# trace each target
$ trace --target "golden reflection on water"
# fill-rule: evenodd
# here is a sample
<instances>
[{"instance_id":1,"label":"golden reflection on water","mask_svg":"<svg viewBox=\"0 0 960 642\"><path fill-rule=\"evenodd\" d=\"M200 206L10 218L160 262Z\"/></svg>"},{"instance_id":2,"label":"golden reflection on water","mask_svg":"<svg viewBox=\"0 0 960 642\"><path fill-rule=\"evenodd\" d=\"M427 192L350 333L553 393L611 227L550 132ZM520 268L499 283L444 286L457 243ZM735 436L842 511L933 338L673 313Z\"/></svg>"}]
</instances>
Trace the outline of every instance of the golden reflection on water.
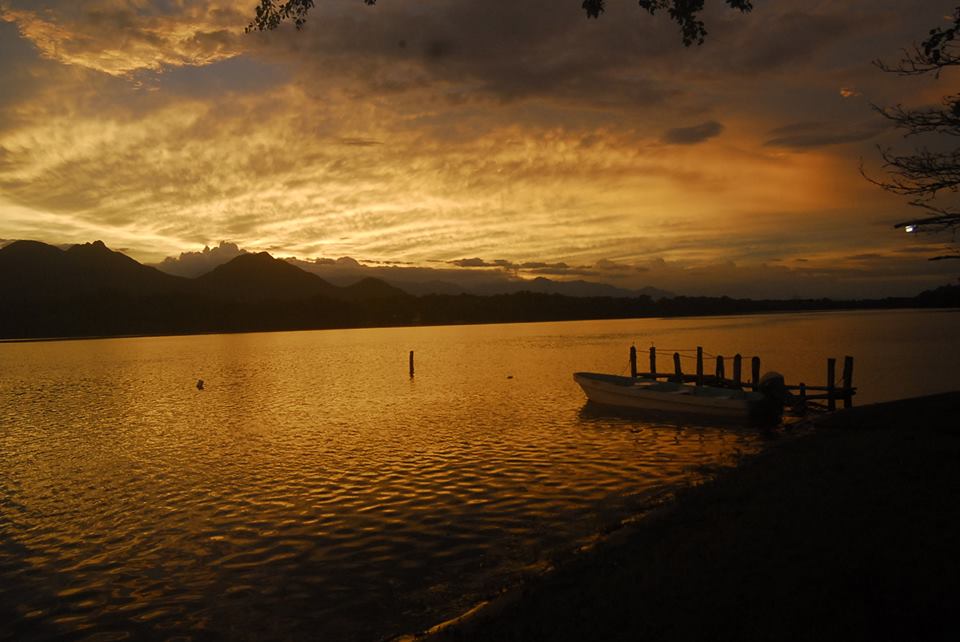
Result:
<instances>
[{"instance_id":1,"label":"golden reflection on water","mask_svg":"<svg viewBox=\"0 0 960 642\"><path fill-rule=\"evenodd\" d=\"M693 471L762 447L755 431L647 423L584 411L584 397L569 376L575 370L624 372L628 346L704 347L715 352L756 354L792 381L818 382L826 356L857 355L861 401L958 387L956 347L947 341L955 314L901 312L395 329L128 339L0 345L0 613L10 613L0 630L17 639L82 635L147 637L316 638L368 640L432 625L494 592L525 568L572 548L641 508L652 496L689 478ZM406 359L409 349L417 352L417 377L409 379ZM896 385L875 364L899 363Z\"/></svg>"}]
</instances>

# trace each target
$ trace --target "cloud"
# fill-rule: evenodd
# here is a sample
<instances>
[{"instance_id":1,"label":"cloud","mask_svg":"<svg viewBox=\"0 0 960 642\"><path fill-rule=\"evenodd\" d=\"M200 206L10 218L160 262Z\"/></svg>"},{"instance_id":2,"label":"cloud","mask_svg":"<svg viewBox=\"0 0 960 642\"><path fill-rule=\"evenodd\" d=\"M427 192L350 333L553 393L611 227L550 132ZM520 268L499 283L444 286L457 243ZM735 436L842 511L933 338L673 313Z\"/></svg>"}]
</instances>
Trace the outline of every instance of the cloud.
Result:
<instances>
[{"instance_id":1,"label":"cloud","mask_svg":"<svg viewBox=\"0 0 960 642\"><path fill-rule=\"evenodd\" d=\"M235 243L220 241L218 245L212 248L206 245L202 251L181 252L178 257L168 257L155 266L162 271L170 274L192 278L207 273L216 267L229 261L246 252Z\"/></svg>"},{"instance_id":2,"label":"cloud","mask_svg":"<svg viewBox=\"0 0 960 642\"><path fill-rule=\"evenodd\" d=\"M607 259L601 259L595 263L594 268L598 270L610 272L625 271L629 271L635 269L631 266L620 263Z\"/></svg>"},{"instance_id":3,"label":"cloud","mask_svg":"<svg viewBox=\"0 0 960 642\"><path fill-rule=\"evenodd\" d=\"M542 270L546 269L557 270L564 270L569 269L570 266L563 262L554 263L536 262L525 262L518 265L518 267L524 269L535 269Z\"/></svg>"},{"instance_id":4,"label":"cloud","mask_svg":"<svg viewBox=\"0 0 960 642\"><path fill-rule=\"evenodd\" d=\"M459 266L457 267L472 268L480 268L497 267L496 265L479 258L476 257L472 258L466 258L452 261L448 261L449 264Z\"/></svg>"},{"instance_id":5,"label":"cloud","mask_svg":"<svg viewBox=\"0 0 960 642\"><path fill-rule=\"evenodd\" d=\"M665 132L662 138L664 142L671 144L684 145L691 145L700 143L717 136L724 130L724 126L720 123L716 121L707 121L694 126L670 129Z\"/></svg>"},{"instance_id":6,"label":"cloud","mask_svg":"<svg viewBox=\"0 0 960 642\"><path fill-rule=\"evenodd\" d=\"M799 149L820 147L859 142L869 140L881 134L886 128L884 123L861 123L852 127L836 123L814 122L800 122L780 127L770 131L764 145L768 147L777 147Z\"/></svg>"},{"instance_id":7,"label":"cloud","mask_svg":"<svg viewBox=\"0 0 960 642\"><path fill-rule=\"evenodd\" d=\"M56 2L44 9L36 9L33 2L22 0L7 0L0 10L0 19L15 23L23 37L32 42L45 57L67 64L85 67L113 75L122 75L141 70L160 70L166 66L202 65L227 59L241 53L242 35L237 27L245 14L241 9L225 0L205 2L189 2L177 5L106 2L100 4Z\"/></svg>"}]
</instances>

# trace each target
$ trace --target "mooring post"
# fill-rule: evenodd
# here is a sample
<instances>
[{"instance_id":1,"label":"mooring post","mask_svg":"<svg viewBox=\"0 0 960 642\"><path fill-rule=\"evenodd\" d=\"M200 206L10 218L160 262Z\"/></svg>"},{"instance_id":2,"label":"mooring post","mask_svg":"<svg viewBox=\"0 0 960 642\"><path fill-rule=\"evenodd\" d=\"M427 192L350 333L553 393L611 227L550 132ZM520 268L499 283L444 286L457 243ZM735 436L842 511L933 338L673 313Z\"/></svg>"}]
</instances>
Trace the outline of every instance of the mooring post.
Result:
<instances>
[{"instance_id":1,"label":"mooring post","mask_svg":"<svg viewBox=\"0 0 960 642\"><path fill-rule=\"evenodd\" d=\"M631 377L636 378L638 373L637 372L637 351L635 346L631 346L629 356Z\"/></svg>"},{"instance_id":2,"label":"mooring post","mask_svg":"<svg viewBox=\"0 0 960 642\"><path fill-rule=\"evenodd\" d=\"M409 353L409 374L410 378L414 378L414 352L412 349Z\"/></svg>"},{"instance_id":3,"label":"mooring post","mask_svg":"<svg viewBox=\"0 0 960 642\"><path fill-rule=\"evenodd\" d=\"M757 355L751 358L751 373L752 379L751 384L753 390L757 390L759 386L760 374L760 359Z\"/></svg>"},{"instance_id":4,"label":"mooring post","mask_svg":"<svg viewBox=\"0 0 960 642\"><path fill-rule=\"evenodd\" d=\"M698 346L696 350L696 386L703 386L703 351L702 347Z\"/></svg>"},{"instance_id":5,"label":"mooring post","mask_svg":"<svg viewBox=\"0 0 960 642\"><path fill-rule=\"evenodd\" d=\"M827 403L829 412L836 410L836 401L835 378L836 362L836 358L828 358L827 363L827 389L828 399Z\"/></svg>"},{"instance_id":6,"label":"mooring post","mask_svg":"<svg viewBox=\"0 0 960 642\"><path fill-rule=\"evenodd\" d=\"M799 385L799 398L800 396L799 406L802 412L805 413L807 405L807 396L806 385L802 381Z\"/></svg>"},{"instance_id":7,"label":"mooring post","mask_svg":"<svg viewBox=\"0 0 960 642\"><path fill-rule=\"evenodd\" d=\"M652 345L649 350L649 359L650 371L652 378L656 379L657 370L656 369L656 348Z\"/></svg>"},{"instance_id":8,"label":"mooring post","mask_svg":"<svg viewBox=\"0 0 960 642\"><path fill-rule=\"evenodd\" d=\"M852 356L845 356L842 376L844 392L843 402L844 404L844 408L848 408L852 406L852 402L853 388L852 384L854 360Z\"/></svg>"},{"instance_id":9,"label":"mooring post","mask_svg":"<svg viewBox=\"0 0 960 642\"><path fill-rule=\"evenodd\" d=\"M723 385L725 377L725 369L724 358L721 354L716 357L716 361L715 376L716 376L718 385Z\"/></svg>"},{"instance_id":10,"label":"mooring post","mask_svg":"<svg viewBox=\"0 0 960 642\"><path fill-rule=\"evenodd\" d=\"M742 356L738 353L734 356L733 365L733 378L735 383L738 387L742 387Z\"/></svg>"},{"instance_id":11,"label":"mooring post","mask_svg":"<svg viewBox=\"0 0 960 642\"><path fill-rule=\"evenodd\" d=\"M679 352L675 352L673 356L674 365L675 373L675 378L677 382L682 383L683 381L683 375L681 367L681 362Z\"/></svg>"}]
</instances>

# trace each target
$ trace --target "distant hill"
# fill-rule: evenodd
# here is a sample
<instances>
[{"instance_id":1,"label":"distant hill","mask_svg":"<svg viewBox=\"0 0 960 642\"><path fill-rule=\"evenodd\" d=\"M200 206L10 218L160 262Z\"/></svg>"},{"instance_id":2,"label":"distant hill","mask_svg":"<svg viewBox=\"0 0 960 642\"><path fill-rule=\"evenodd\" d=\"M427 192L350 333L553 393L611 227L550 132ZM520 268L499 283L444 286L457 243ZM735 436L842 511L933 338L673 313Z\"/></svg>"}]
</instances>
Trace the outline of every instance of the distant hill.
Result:
<instances>
[{"instance_id":1,"label":"distant hill","mask_svg":"<svg viewBox=\"0 0 960 642\"><path fill-rule=\"evenodd\" d=\"M640 290L633 290L617 287L612 285L581 280L557 281L543 277L538 277L532 280L518 283L512 283L509 291L526 291L577 297L595 297L599 296L612 297L627 297L648 296L654 299L675 296L670 292L651 287L647 287Z\"/></svg>"},{"instance_id":2,"label":"distant hill","mask_svg":"<svg viewBox=\"0 0 960 642\"><path fill-rule=\"evenodd\" d=\"M342 290L315 275L306 272L286 262L272 257L266 252L252 254L243 254L193 280L195 291L218 298L244 302L281 301L297 300L320 296L332 297Z\"/></svg>"},{"instance_id":3,"label":"distant hill","mask_svg":"<svg viewBox=\"0 0 960 642\"><path fill-rule=\"evenodd\" d=\"M136 295L171 294L189 290L189 280L165 274L154 268L145 266L121 253L110 250L100 241L73 246L66 250L35 241L16 241L0 249L0 294L22 298L48 297L53 298L83 296L105 291Z\"/></svg>"},{"instance_id":4,"label":"distant hill","mask_svg":"<svg viewBox=\"0 0 960 642\"><path fill-rule=\"evenodd\" d=\"M365 300L384 299L398 297L409 296L406 292L379 279L367 277L351 285L341 288L334 296L337 298L348 300Z\"/></svg>"}]
</instances>

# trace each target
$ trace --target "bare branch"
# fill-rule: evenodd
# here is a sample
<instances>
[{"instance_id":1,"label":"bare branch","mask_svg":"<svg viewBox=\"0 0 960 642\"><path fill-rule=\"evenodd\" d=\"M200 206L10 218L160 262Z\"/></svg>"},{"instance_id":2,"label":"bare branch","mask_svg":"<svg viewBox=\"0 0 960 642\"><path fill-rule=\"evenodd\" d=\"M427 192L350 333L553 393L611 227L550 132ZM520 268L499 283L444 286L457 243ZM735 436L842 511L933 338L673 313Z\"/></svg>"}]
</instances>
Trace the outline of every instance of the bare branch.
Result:
<instances>
[{"instance_id":1,"label":"bare branch","mask_svg":"<svg viewBox=\"0 0 960 642\"><path fill-rule=\"evenodd\" d=\"M921 75L931 73L938 78L943 68L960 65L960 47L958 43L960 39L960 6L954 10L953 25L949 27L931 29L926 40L919 45L914 45L910 48L903 50L901 60L892 66L880 60L875 60L874 64L884 71L904 75Z\"/></svg>"}]
</instances>

